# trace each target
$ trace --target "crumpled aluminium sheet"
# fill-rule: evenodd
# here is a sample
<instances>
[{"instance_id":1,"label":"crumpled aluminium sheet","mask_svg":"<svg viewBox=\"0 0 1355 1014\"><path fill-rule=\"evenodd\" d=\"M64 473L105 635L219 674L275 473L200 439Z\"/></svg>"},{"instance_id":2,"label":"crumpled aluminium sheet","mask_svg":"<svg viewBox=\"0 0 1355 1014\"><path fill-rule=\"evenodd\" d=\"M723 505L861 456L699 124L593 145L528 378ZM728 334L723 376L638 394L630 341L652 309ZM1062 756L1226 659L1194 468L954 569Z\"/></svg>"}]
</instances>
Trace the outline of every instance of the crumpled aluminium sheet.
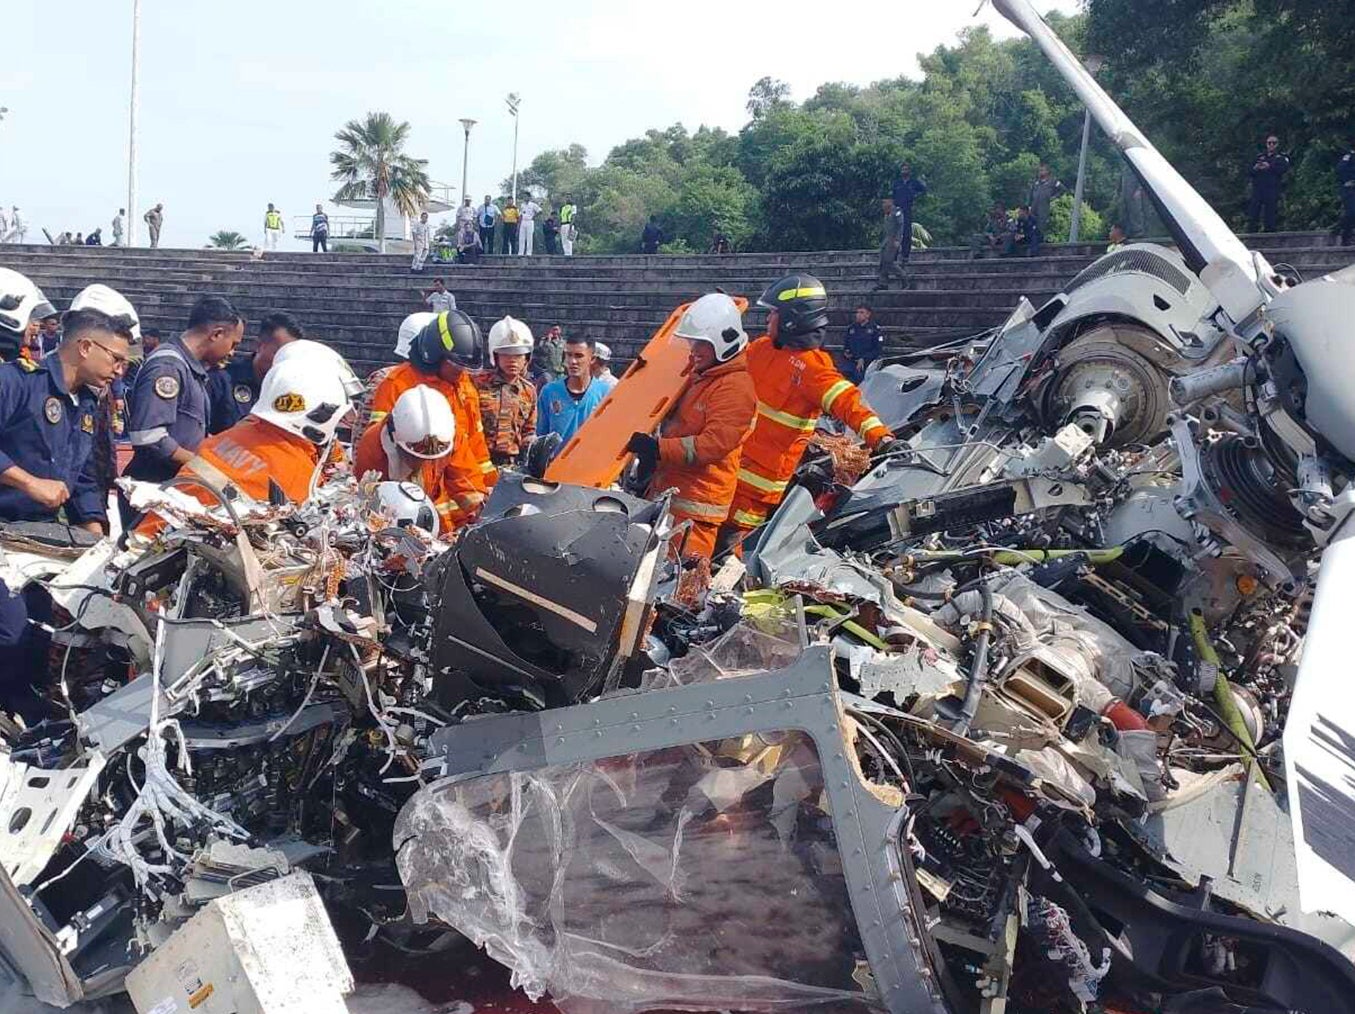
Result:
<instances>
[{"instance_id":1,"label":"crumpled aluminium sheet","mask_svg":"<svg viewBox=\"0 0 1355 1014\"><path fill-rule=\"evenodd\" d=\"M469 937L513 971L512 982L536 999L547 992L565 1014L625 1014L648 1010L840 1011L872 1009L870 995L853 977L861 950L830 817L823 808L822 771L810 739L794 732L696 744L600 761L436 783L418 792L400 813L394 833L399 868L415 921L438 918Z\"/></svg>"}]
</instances>

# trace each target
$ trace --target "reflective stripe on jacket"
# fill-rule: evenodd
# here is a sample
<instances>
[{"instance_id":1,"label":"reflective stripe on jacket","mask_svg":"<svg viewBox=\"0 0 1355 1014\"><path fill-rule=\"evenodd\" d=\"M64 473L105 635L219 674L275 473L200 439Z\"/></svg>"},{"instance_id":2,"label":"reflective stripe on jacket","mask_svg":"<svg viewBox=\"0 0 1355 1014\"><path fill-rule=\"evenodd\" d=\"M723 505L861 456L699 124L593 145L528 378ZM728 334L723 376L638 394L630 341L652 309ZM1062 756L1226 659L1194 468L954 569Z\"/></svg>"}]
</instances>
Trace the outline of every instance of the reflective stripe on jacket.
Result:
<instances>
[{"instance_id":1,"label":"reflective stripe on jacket","mask_svg":"<svg viewBox=\"0 0 1355 1014\"><path fill-rule=\"evenodd\" d=\"M757 394L757 416L755 430L744 447L738 481L767 503L779 500L797 468L820 416L826 412L852 429L872 448L889 431L865 402L858 388L840 374L828 353L820 349L801 350L775 347L768 335L751 342L747 354L748 366Z\"/></svg>"},{"instance_id":2,"label":"reflective stripe on jacket","mask_svg":"<svg viewBox=\"0 0 1355 1014\"><path fill-rule=\"evenodd\" d=\"M660 427L659 464L649 489L656 494L673 487L677 490L672 506L675 513L697 520L715 523L725 520L736 488L741 450L753 429L757 398L744 354L728 362L713 366L695 378L679 402Z\"/></svg>"},{"instance_id":3,"label":"reflective stripe on jacket","mask_svg":"<svg viewBox=\"0 0 1355 1014\"><path fill-rule=\"evenodd\" d=\"M219 491L229 484L252 501L268 503L271 482L294 504L307 500L320 457L320 448L306 439L286 431L253 415L249 415L225 431L208 437L199 446L194 456L179 469L176 478L185 479L197 478ZM152 510L137 526L137 533L152 536L163 528L163 521ZM215 494L204 487L185 485L182 489L210 508L219 504Z\"/></svg>"}]
</instances>

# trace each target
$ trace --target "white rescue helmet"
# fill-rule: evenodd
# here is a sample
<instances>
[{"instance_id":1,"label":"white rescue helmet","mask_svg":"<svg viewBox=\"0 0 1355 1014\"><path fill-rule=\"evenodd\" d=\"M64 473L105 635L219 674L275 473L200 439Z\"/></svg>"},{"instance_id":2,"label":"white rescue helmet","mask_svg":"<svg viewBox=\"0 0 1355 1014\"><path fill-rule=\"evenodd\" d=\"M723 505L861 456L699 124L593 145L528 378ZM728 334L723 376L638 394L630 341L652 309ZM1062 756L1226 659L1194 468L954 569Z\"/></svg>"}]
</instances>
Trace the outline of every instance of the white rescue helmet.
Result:
<instances>
[{"instance_id":1,"label":"white rescue helmet","mask_svg":"<svg viewBox=\"0 0 1355 1014\"><path fill-rule=\"evenodd\" d=\"M21 338L31 322L51 316L56 312L39 287L23 274L10 269L0 267L0 331L12 332L16 338Z\"/></svg>"},{"instance_id":2,"label":"white rescue helmet","mask_svg":"<svg viewBox=\"0 0 1355 1014\"><path fill-rule=\"evenodd\" d=\"M612 359L612 352L611 347L603 343L594 341L594 359L605 364L609 364Z\"/></svg>"},{"instance_id":3,"label":"white rescue helmet","mask_svg":"<svg viewBox=\"0 0 1355 1014\"><path fill-rule=\"evenodd\" d=\"M109 317L118 331L130 334L132 341L140 341L139 317L133 305L121 294L108 286L101 284L92 284L81 290L72 301L67 312L86 310L98 311Z\"/></svg>"},{"instance_id":4,"label":"white rescue helmet","mask_svg":"<svg viewBox=\"0 0 1355 1014\"><path fill-rule=\"evenodd\" d=\"M353 402L342 377L330 358L308 350L283 357L282 353L304 343L297 341L283 347L262 382L259 395L251 414L320 446L331 444L340 425L352 410Z\"/></svg>"},{"instance_id":5,"label":"white rescue helmet","mask_svg":"<svg viewBox=\"0 0 1355 1014\"><path fill-rule=\"evenodd\" d=\"M386 420L386 427L397 447L415 457L428 460L445 457L452 449L456 431L454 414L445 396L440 392L426 385L420 385L401 393Z\"/></svg>"},{"instance_id":6,"label":"white rescue helmet","mask_svg":"<svg viewBox=\"0 0 1355 1014\"><path fill-rule=\"evenodd\" d=\"M409 356L409 350L414 338L425 327L436 319L436 313L424 311L409 314L402 322L399 328L394 353L400 359L407 360Z\"/></svg>"},{"instance_id":7,"label":"white rescue helmet","mask_svg":"<svg viewBox=\"0 0 1355 1014\"><path fill-rule=\"evenodd\" d=\"M341 354L326 344L310 339L298 339L282 345L275 354L273 365L288 361L294 357L314 364L316 369L322 369L335 373L344 387L350 401L355 402L365 390L365 386Z\"/></svg>"},{"instance_id":8,"label":"white rescue helmet","mask_svg":"<svg viewBox=\"0 0 1355 1014\"><path fill-rule=\"evenodd\" d=\"M510 316L506 316L494 324L490 329L488 337L488 351L491 362L495 361L494 356L499 353L531 355L534 347L534 338L527 324Z\"/></svg>"},{"instance_id":9,"label":"white rescue helmet","mask_svg":"<svg viewBox=\"0 0 1355 1014\"><path fill-rule=\"evenodd\" d=\"M706 342L714 348L717 363L727 362L747 347L748 337L742 326L741 313L732 298L722 293L711 293L698 298L685 312L675 332L677 336L689 340Z\"/></svg>"},{"instance_id":10,"label":"white rescue helmet","mask_svg":"<svg viewBox=\"0 0 1355 1014\"><path fill-rule=\"evenodd\" d=\"M377 486L376 497L379 509L391 518L397 527L412 526L423 530L436 539L440 533L440 520L435 506L424 490L414 482L384 481Z\"/></svg>"}]
</instances>

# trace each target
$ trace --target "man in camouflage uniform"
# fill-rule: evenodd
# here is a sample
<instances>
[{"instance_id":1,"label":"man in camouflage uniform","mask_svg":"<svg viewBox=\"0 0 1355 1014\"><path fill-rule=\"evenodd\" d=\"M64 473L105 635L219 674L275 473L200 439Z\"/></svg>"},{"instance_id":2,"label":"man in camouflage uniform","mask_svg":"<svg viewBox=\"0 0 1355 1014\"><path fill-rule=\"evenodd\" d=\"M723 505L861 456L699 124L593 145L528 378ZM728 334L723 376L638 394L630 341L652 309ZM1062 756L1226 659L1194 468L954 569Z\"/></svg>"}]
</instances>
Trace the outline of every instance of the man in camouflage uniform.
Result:
<instances>
[{"instance_id":1,"label":"man in camouflage uniform","mask_svg":"<svg viewBox=\"0 0 1355 1014\"><path fill-rule=\"evenodd\" d=\"M534 343L533 336L526 324L511 317L505 317L493 325L489 332L488 349L493 368L476 376L476 385L479 391L483 426L492 461L501 468L515 461L535 434L537 410L537 391L525 374Z\"/></svg>"}]
</instances>

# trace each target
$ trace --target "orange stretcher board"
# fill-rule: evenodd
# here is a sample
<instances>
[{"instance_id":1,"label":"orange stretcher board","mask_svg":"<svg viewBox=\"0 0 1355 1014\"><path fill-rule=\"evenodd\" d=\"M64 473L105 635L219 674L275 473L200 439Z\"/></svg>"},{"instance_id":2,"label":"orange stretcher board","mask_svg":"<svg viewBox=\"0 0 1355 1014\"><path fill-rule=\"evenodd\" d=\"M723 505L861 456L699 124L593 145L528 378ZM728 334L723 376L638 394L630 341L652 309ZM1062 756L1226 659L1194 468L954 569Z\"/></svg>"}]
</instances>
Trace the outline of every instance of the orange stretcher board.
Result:
<instances>
[{"instance_id":1,"label":"orange stretcher board","mask_svg":"<svg viewBox=\"0 0 1355 1014\"><path fill-rule=\"evenodd\" d=\"M599 488L608 488L619 479L631 456L625 448L634 432L653 432L679 401L689 385L689 345L673 335L690 304L683 304L675 309L622 376L618 383L546 469L545 479L552 481ZM741 313L747 310L747 298L733 297Z\"/></svg>"}]
</instances>

